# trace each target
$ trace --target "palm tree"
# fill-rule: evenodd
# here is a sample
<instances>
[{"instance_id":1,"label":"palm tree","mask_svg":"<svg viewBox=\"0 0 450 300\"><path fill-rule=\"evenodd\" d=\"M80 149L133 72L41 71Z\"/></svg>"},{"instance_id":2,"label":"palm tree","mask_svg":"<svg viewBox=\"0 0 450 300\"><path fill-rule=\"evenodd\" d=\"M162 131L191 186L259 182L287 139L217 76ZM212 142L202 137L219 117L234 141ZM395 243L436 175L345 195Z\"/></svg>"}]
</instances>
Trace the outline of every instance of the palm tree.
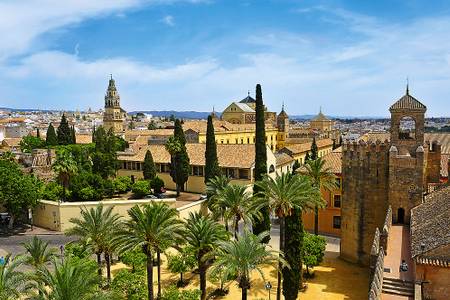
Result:
<instances>
[{"instance_id":1,"label":"palm tree","mask_svg":"<svg viewBox=\"0 0 450 300\"><path fill-rule=\"evenodd\" d=\"M57 173L58 180L64 189L64 200L66 196L66 190L68 187L71 177L78 173L78 169L77 164L71 153L62 149L57 152L56 159L52 167L53 171Z\"/></svg>"},{"instance_id":2,"label":"palm tree","mask_svg":"<svg viewBox=\"0 0 450 300\"><path fill-rule=\"evenodd\" d=\"M23 244L24 249L25 248L27 256L24 259L24 263L36 269L43 267L52 260L52 258L56 256L56 249L52 248L48 248L48 243L35 236L31 240Z\"/></svg>"},{"instance_id":3,"label":"palm tree","mask_svg":"<svg viewBox=\"0 0 450 300\"><path fill-rule=\"evenodd\" d=\"M330 191L336 189L336 178L331 169L325 166L325 162L322 158L318 158L315 160L311 160L306 163L305 168L300 172L307 176L311 179L312 184L320 190L324 189ZM319 205L314 206L314 231L315 235L318 235L318 226L319 222L318 213Z\"/></svg>"},{"instance_id":4,"label":"palm tree","mask_svg":"<svg viewBox=\"0 0 450 300\"><path fill-rule=\"evenodd\" d=\"M251 275L253 271L257 271L264 281L266 282L262 266L274 266L276 262L286 266L286 262L281 257L276 255L277 251L267 250L266 245L263 241L269 234L269 232L264 232L258 235L254 235L246 229L237 239L233 240L220 242L217 250L212 253L216 258L211 268L211 272L225 272L224 277L228 278L235 275L240 288L242 289L242 300L247 300L247 291L250 287L251 279Z\"/></svg>"},{"instance_id":5,"label":"palm tree","mask_svg":"<svg viewBox=\"0 0 450 300\"><path fill-rule=\"evenodd\" d=\"M39 286L40 296L36 299L61 300L96 299L95 295L98 293L98 284L100 283L100 279L95 273L95 263L94 265L88 260L69 257L62 261L54 259L53 262L52 271L46 268L39 268L38 275L40 279L44 284Z\"/></svg>"},{"instance_id":6,"label":"palm tree","mask_svg":"<svg viewBox=\"0 0 450 300\"><path fill-rule=\"evenodd\" d=\"M174 208L170 208L167 204L159 202L154 202L142 208L137 205L131 208L128 212L130 219L125 222L122 230L119 231L114 241L118 246L119 253L132 250L141 249L147 255L147 272L148 300L154 300L153 287L153 257L154 251L156 251L158 260L158 299L161 296L160 261L159 253L171 244L179 234L181 230L181 222L178 218L178 211Z\"/></svg>"},{"instance_id":7,"label":"palm tree","mask_svg":"<svg viewBox=\"0 0 450 300\"><path fill-rule=\"evenodd\" d=\"M280 233L279 250L284 251L285 230L284 225L286 216L290 216L294 209L299 209L302 211L308 208L311 208L321 204L319 191L311 183L307 176L293 175L290 173L283 173L282 176L278 175L274 178L267 176L261 181L255 183L259 191L256 195L257 201L261 203L261 206L268 206L270 211L271 211L280 219ZM277 283L277 300L281 299L281 276L282 266L279 264Z\"/></svg>"},{"instance_id":8,"label":"palm tree","mask_svg":"<svg viewBox=\"0 0 450 300\"><path fill-rule=\"evenodd\" d=\"M213 220L210 215L204 216L198 213L190 213L185 225L186 227L183 236L186 242L193 250L196 256L199 270L200 280L201 300L206 300L206 272L209 266L209 262L204 257L214 250L220 241L227 239L228 235L223 226Z\"/></svg>"},{"instance_id":9,"label":"palm tree","mask_svg":"<svg viewBox=\"0 0 450 300\"><path fill-rule=\"evenodd\" d=\"M231 220L233 220L234 232L235 238L237 238L239 221L243 219L244 224L248 224L252 222L258 211L252 207L252 198L249 192L247 192L247 187L241 185L231 184L228 185L218 193L216 206L220 209L225 208L224 213L224 218L226 223Z\"/></svg>"},{"instance_id":10,"label":"palm tree","mask_svg":"<svg viewBox=\"0 0 450 300\"><path fill-rule=\"evenodd\" d=\"M216 176L210 179L207 184L206 187L206 193L208 197L208 209L212 212L214 217L219 217L223 218L224 208L216 205L217 203L217 197L220 192L229 184L230 180L230 179L223 175L219 175L221 176Z\"/></svg>"},{"instance_id":11,"label":"palm tree","mask_svg":"<svg viewBox=\"0 0 450 300\"><path fill-rule=\"evenodd\" d=\"M113 236L115 230L118 230L120 218L122 218L117 214L112 212L114 207L112 206L105 209L101 203L94 208L90 208L88 211L85 207L81 209L81 218L71 218L69 221L75 225L66 231L66 235L71 235L78 236L90 249L97 256L98 272L99 276L102 276L102 269L101 256L104 251L108 249L109 243ZM110 280L110 261L108 258L107 263L107 273L108 283Z\"/></svg>"},{"instance_id":12,"label":"palm tree","mask_svg":"<svg viewBox=\"0 0 450 300\"><path fill-rule=\"evenodd\" d=\"M9 253L5 258L5 263L2 265L0 265L0 299L5 300L12 300L19 299L25 295L29 294L35 286L32 284L28 275L22 271L18 271L17 268L23 263L23 259L17 256L13 259Z\"/></svg>"}]
</instances>

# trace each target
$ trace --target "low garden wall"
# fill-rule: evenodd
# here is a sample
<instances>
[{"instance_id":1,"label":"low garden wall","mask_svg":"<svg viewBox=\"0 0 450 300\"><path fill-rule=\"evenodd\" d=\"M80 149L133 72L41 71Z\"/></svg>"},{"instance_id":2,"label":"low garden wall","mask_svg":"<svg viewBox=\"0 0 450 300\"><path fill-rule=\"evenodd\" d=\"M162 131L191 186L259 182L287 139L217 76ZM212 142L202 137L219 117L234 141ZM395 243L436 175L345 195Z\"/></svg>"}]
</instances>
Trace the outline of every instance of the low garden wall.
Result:
<instances>
[{"instance_id":1,"label":"low garden wall","mask_svg":"<svg viewBox=\"0 0 450 300\"><path fill-rule=\"evenodd\" d=\"M89 209L95 207L99 204L103 204L105 207L114 206L113 212L125 217L127 216L127 211L136 204L141 205L147 204L153 201L162 201L166 203L171 207L175 207L176 199L173 198L159 200L153 199L125 200L109 200L85 202L59 202L44 200L40 200L33 212L33 224L37 226L56 231L65 231L71 227L70 219L80 217L80 212L83 207ZM191 209L194 210L196 206Z\"/></svg>"}]
</instances>

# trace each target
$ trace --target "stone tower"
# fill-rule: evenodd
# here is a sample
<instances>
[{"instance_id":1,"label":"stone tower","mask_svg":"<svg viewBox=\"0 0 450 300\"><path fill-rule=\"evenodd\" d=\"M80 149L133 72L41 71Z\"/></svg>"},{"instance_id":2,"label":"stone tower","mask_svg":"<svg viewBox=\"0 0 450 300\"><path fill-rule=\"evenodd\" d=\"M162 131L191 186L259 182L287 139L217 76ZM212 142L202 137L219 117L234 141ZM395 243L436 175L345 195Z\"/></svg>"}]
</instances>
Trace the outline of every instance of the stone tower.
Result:
<instances>
[{"instance_id":1,"label":"stone tower","mask_svg":"<svg viewBox=\"0 0 450 300\"><path fill-rule=\"evenodd\" d=\"M284 103L283 103L281 112L278 114L277 119L277 126L278 130L277 139L277 148L280 149L284 147L285 146L285 142L288 135L289 129L289 118L287 114L284 109Z\"/></svg>"},{"instance_id":2,"label":"stone tower","mask_svg":"<svg viewBox=\"0 0 450 300\"><path fill-rule=\"evenodd\" d=\"M115 85L115 81L111 76L105 97L105 109L103 119L103 124L105 131L109 131L111 129L116 134L124 132L125 128L124 124L126 119L126 113L120 106L120 97L118 93L117 89Z\"/></svg>"},{"instance_id":3,"label":"stone tower","mask_svg":"<svg viewBox=\"0 0 450 300\"><path fill-rule=\"evenodd\" d=\"M382 229L388 207L392 206L392 223L409 223L411 209L421 203L428 183L439 181L440 161L440 145L425 143L424 138L424 123L426 107L416 99L410 95L407 87L405 95L398 100L390 107L391 119L390 140L369 142L363 141L344 144L342 160L343 191L341 213L342 220L341 235L341 258L364 265L369 265L370 252L376 228Z\"/></svg>"}]
</instances>

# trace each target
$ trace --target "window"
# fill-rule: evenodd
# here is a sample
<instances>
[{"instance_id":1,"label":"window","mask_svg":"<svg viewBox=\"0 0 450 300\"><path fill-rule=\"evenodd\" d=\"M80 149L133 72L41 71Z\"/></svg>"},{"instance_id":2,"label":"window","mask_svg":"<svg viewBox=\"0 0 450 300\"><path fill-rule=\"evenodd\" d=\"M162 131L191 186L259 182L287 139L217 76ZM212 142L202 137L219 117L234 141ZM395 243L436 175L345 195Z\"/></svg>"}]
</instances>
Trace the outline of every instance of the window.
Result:
<instances>
[{"instance_id":1,"label":"window","mask_svg":"<svg viewBox=\"0 0 450 300\"><path fill-rule=\"evenodd\" d=\"M203 176L203 166L193 166L192 169L192 175L197 176Z\"/></svg>"},{"instance_id":2,"label":"window","mask_svg":"<svg viewBox=\"0 0 450 300\"><path fill-rule=\"evenodd\" d=\"M334 199L333 204L334 207L339 208L341 207L341 195L334 195Z\"/></svg>"},{"instance_id":3,"label":"window","mask_svg":"<svg viewBox=\"0 0 450 300\"><path fill-rule=\"evenodd\" d=\"M229 178L236 178L235 174L235 170L233 169L226 169L227 171L226 173Z\"/></svg>"},{"instance_id":4,"label":"window","mask_svg":"<svg viewBox=\"0 0 450 300\"><path fill-rule=\"evenodd\" d=\"M224 140L221 140L221 144L225 143L224 142Z\"/></svg>"},{"instance_id":5,"label":"window","mask_svg":"<svg viewBox=\"0 0 450 300\"><path fill-rule=\"evenodd\" d=\"M249 179L249 170L247 169L239 169L239 179Z\"/></svg>"},{"instance_id":6,"label":"window","mask_svg":"<svg viewBox=\"0 0 450 300\"><path fill-rule=\"evenodd\" d=\"M339 216L333 216L333 228L338 229L342 228L341 227L341 217Z\"/></svg>"},{"instance_id":7,"label":"window","mask_svg":"<svg viewBox=\"0 0 450 300\"><path fill-rule=\"evenodd\" d=\"M161 164L161 173L169 173L170 171L170 165L168 164Z\"/></svg>"},{"instance_id":8,"label":"window","mask_svg":"<svg viewBox=\"0 0 450 300\"><path fill-rule=\"evenodd\" d=\"M406 140L410 140L415 139L415 120L411 117L406 116L406 117L401 118L399 125L399 139Z\"/></svg>"},{"instance_id":9,"label":"window","mask_svg":"<svg viewBox=\"0 0 450 300\"><path fill-rule=\"evenodd\" d=\"M241 138L241 144L244 144L244 140L245 139Z\"/></svg>"},{"instance_id":10,"label":"window","mask_svg":"<svg viewBox=\"0 0 450 300\"><path fill-rule=\"evenodd\" d=\"M336 178L336 182L335 180L337 188L340 189L341 187L341 178Z\"/></svg>"},{"instance_id":11,"label":"window","mask_svg":"<svg viewBox=\"0 0 450 300\"><path fill-rule=\"evenodd\" d=\"M235 141L235 144L238 144L238 139L236 137Z\"/></svg>"},{"instance_id":12,"label":"window","mask_svg":"<svg viewBox=\"0 0 450 300\"><path fill-rule=\"evenodd\" d=\"M250 138L247 138L247 144L250 144Z\"/></svg>"},{"instance_id":13,"label":"window","mask_svg":"<svg viewBox=\"0 0 450 300\"><path fill-rule=\"evenodd\" d=\"M275 168L274 165L270 165L269 169L269 173L271 173L275 172Z\"/></svg>"}]
</instances>

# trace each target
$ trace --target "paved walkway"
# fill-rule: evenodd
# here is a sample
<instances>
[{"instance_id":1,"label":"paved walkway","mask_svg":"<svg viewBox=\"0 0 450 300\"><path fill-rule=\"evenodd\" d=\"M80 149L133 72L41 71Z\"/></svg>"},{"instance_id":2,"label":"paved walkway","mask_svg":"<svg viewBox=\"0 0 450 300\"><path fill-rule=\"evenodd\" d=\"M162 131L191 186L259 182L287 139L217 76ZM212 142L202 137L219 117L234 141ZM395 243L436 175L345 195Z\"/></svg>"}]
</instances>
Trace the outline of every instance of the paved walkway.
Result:
<instances>
[{"instance_id":1,"label":"paved walkway","mask_svg":"<svg viewBox=\"0 0 450 300\"><path fill-rule=\"evenodd\" d=\"M390 230L388 240L388 249L387 254L384 258L384 267L385 271L383 275L386 278L392 278L410 281L414 281L414 265L411 257L410 244L410 230L408 225L399 225L393 224ZM406 300L411 298L403 296L399 296L387 294L382 294L382 300ZM402 260L405 260L408 266L408 272L400 272L399 268Z\"/></svg>"}]
</instances>

